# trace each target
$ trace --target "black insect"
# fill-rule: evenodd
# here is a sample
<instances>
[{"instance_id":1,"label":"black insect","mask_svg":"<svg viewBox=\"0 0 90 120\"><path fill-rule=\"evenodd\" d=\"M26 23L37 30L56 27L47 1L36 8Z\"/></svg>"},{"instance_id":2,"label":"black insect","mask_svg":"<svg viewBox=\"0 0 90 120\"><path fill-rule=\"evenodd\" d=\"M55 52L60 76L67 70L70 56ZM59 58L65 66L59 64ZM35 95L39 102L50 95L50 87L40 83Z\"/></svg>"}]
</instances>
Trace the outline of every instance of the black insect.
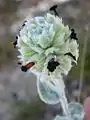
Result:
<instances>
[{"instance_id":1,"label":"black insect","mask_svg":"<svg viewBox=\"0 0 90 120\"><path fill-rule=\"evenodd\" d=\"M76 57L74 56L72 56L74 55L70 52L66 53L63 55L67 55L71 57L76 61Z\"/></svg>"},{"instance_id":2,"label":"black insect","mask_svg":"<svg viewBox=\"0 0 90 120\"><path fill-rule=\"evenodd\" d=\"M21 65L22 65L22 61L21 63L20 61L16 64Z\"/></svg>"},{"instance_id":3,"label":"black insect","mask_svg":"<svg viewBox=\"0 0 90 120\"><path fill-rule=\"evenodd\" d=\"M27 21L24 21L22 27L24 27L25 26Z\"/></svg>"},{"instance_id":4,"label":"black insect","mask_svg":"<svg viewBox=\"0 0 90 120\"><path fill-rule=\"evenodd\" d=\"M55 15L55 16L59 16L56 10L57 6L58 5L55 5L51 7L50 10L50 11L54 11Z\"/></svg>"},{"instance_id":5,"label":"black insect","mask_svg":"<svg viewBox=\"0 0 90 120\"><path fill-rule=\"evenodd\" d=\"M17 35L16 38L16 39L14 43L13 42L14 48L16 48L18 37ZM22 26L20 30L19 31L20 34L21 29L25 26L27 21L24 21ZM19 36L21 35L19 34L18 34Z\"/></svg>"},{"instance_id":6,"label":"black insect","mask_svg":"<svg viewBox=\"0 0 90 120\"><path fill-rule=\"evenodd\" d=\"M17 40L15 40L14 44L13 42L14 48L16 48L17 42Z\"/></svg>"},{"instance_id":7,"label":"black insect","mask_svg":"<svg viewBox=\"0 0 90 120\"><path fill-rule=\"evenodd\" d=\"M55 61L53 57L48 63L47 68L50 72L54 72L54 71L59 64L59 62Z\"/></svg>"},{"instance_id":8,"label":"black insect","mask_svg":"<svg viewBox=\"0 0 90 120\"><path fill-rule=\"evenodd\" d=\"M21 66L21 70L24 72L28 72L26 71L31 68L35 63L34 62L30 62L24 66Z\"/></svg>"},{"instance_id":9,"label":"black insect","mask_svg":"<svg viewBox=\"0 0 90 120\"><path fill-rule=\"evenodd\" d=\"M78 40L77 35L77 34L74 29L71 29L71 33L70 38L73 39Z\"/></svg>"},{"instance_id":10,"label":"black insect","mask_svg":"<svg viewBox=\"0 0 90 120\"><path fill-rule=\"evenodd\" d=\"M17 35L16 38L16 39L13 43L14 48L16 48L18 37Z\"/></svg>"},{"instance_id":11,"label":"black insect","mask_svg":"<svg viewBox=\"0 0 90 120\"><path fill-rule=\"evenodd\" d=\"M26 24L27 21L24 21L20 29L19 30L18 36L19 35L20 37L20 32Z\"/></svg>"}]
</instances>

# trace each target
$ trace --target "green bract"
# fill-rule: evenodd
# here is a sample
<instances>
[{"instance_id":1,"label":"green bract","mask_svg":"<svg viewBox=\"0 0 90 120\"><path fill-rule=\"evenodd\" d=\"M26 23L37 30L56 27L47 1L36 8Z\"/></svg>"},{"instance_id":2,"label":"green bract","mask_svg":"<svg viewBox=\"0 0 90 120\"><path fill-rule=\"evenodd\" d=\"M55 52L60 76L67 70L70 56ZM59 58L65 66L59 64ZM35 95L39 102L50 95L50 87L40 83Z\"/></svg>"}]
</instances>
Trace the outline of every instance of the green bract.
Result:
<instances>
[{"instance_id":1,"label":"green bract","mask_svg":"<svg viewBox=\"0 0 90 120\"><path fill-rule=\"evenodd\" d=\"M17 43L18 49L20 53L19 57L21 62L22 62L22 65L26 65L27 63L32 61L35 62L35 65L31 68L30 69L31 72L35 71L36 72L42 72L43 68L47 67L48 62L52 57L56 56L56 60L61 64L56 68L55 72L63 73L63 74L67 75L70 70L72 66L72 62L73 60L76 64L77 63L78 55L79 57L78 50L78 45L76 41L76 40L70 38L71 31L68 26L66 26L62 23L62 19L59 18L59 17L52 15L48 13L48 14L43 17L37 16L39 17L35 17L29 21L27 21L20 31L18 37ZM66 55L66 56L63 54L70 52L71 52L73 56L77 57L76 58L76 62L72 57Z\"/></svg>"},{"instance_id":2,"label":"green bract","mask_svg":"<svg viewBox=\"0 0 90 120\"><path fill-rule=\"evenodd\" d=\"M62 76L56 77L52 77L45 74L42 74L37 80L37 90L40 98L44 103L49 104L55 104L59 103L61 98L62 98L62 93L63 95L65 86L63 82Z\"/></svg>"}]
</instances>

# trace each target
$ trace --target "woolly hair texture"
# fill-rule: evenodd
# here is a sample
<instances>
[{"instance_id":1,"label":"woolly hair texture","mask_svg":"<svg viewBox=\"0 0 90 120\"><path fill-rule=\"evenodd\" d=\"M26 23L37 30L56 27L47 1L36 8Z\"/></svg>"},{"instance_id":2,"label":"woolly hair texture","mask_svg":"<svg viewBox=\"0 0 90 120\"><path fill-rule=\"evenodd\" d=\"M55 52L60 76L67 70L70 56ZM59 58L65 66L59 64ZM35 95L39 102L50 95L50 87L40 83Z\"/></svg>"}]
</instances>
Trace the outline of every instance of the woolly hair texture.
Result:
<instances>
[{"instance_id":1,"label":"woolly hair texture","mask_svg":"<svg viewBox=\"0 0 90 120\"><path fill-rule=\"evenodd\" d=\"M65 26L62 21L62 19L57 16L52 15L49 13L48 13L44 16L39 16L35 17L28 21L26 21L19 32L19 33L17 36L17 44L18 50L20 53L20 55L18 57L22 63L22 65L26 65L29 62L35 62L35 65L30 68L29 71L34 72L42 72L43 68L47 68L47 65L50 59L54 57L55 57L56 61L58 61L60 65L59 64L54 72L59 71L59 73L67 75L70 70L72 66L72 62L78 63L77 62L79 54L78 45L76 40L70 38L71 31L68 26ZM70 55L64 55L67 53L71 53L75 58L74 60Z\"/></svg>"},{"instance_id":2,"label":"woolly hair texture","mask_svg":"<svg viewBox=\"0 0 90 120\"><path fill-rule=\"evenodd\" d=\"M52 15L49 13L45 14L47 15L42 16L38 16L24 22L20 31L16 38L17 38L16 45L20 54L18 57L19 58L21 63L24 67L28 68L28 72L32 72L35 74L39 73L39 75L37 75L37 91L40 98L44 103L49 104L55 104L60 103L61 107L63 111L63 116L57 115L54 120L83 120L84 116L84 112L83 107L81 104L73 102L70 103L69 104L65 95L65 87L62 74L66 76L71 69L73 65L72 64L73 62L77 64L77 61L79 56L79 52L76 34L74 30L75 29L71 29L62 22L62 19L57 16Z\"/></svg>"}]
</instances>

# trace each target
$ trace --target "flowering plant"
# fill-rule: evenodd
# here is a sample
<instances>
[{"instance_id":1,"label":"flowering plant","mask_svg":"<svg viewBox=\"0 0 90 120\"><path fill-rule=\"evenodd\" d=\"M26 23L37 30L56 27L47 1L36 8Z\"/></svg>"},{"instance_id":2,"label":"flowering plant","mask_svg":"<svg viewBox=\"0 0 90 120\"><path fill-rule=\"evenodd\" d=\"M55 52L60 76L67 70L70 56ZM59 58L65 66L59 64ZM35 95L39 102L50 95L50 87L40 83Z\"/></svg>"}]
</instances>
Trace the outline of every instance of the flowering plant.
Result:
<instances>
[{"instance_id":1,"label":"flowering plant","mask_svg":"<svg viewBox=\"0 0 90 120\"><path fill-rule=\"evenodd\" d=\"M77 42L77 37L74 29L71 29L63 24L62 19L57 16L52 15L48 12L45 16L41 16L35 17L28 21L25 21L19 33L16 37L17 40L15 41L14 45L17 44L18 50L20 53L19 58L22 65L21 70L26 72L27 71L32 72L37 75L37 87L38 93L42 101L48 104L56 104L60 102L63 110L64 116L56 116L55 120L82 120L83 118L83 107L78 103L68 103L66 98L64 88L65 90L65 86L64 84L62 75L67 75L69 71L70 71L72 66L72 62L77 63L79 52L78 48L79 46Z\"/></svg>"}]
</instances>

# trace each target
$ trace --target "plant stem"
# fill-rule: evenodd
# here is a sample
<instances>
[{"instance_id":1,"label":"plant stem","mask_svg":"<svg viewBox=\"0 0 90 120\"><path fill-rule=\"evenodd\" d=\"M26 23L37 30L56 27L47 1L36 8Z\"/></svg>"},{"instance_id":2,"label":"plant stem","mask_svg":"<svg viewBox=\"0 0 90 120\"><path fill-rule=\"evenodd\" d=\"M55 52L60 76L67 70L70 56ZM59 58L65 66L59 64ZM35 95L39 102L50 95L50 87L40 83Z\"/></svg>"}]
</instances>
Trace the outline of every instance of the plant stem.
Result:
<instances>
[{"instance_id":1,"label":"plant stem","mask_svg":"<svg viewBox=\"0 0 90 120\"><path fill-rule=\"evenodd\" d=\"M67 99L65 95L65 93L60 100L61 105L63 110L63 114L66 116L69 115L68 104Z\"/></svg>"}]
</instances>

